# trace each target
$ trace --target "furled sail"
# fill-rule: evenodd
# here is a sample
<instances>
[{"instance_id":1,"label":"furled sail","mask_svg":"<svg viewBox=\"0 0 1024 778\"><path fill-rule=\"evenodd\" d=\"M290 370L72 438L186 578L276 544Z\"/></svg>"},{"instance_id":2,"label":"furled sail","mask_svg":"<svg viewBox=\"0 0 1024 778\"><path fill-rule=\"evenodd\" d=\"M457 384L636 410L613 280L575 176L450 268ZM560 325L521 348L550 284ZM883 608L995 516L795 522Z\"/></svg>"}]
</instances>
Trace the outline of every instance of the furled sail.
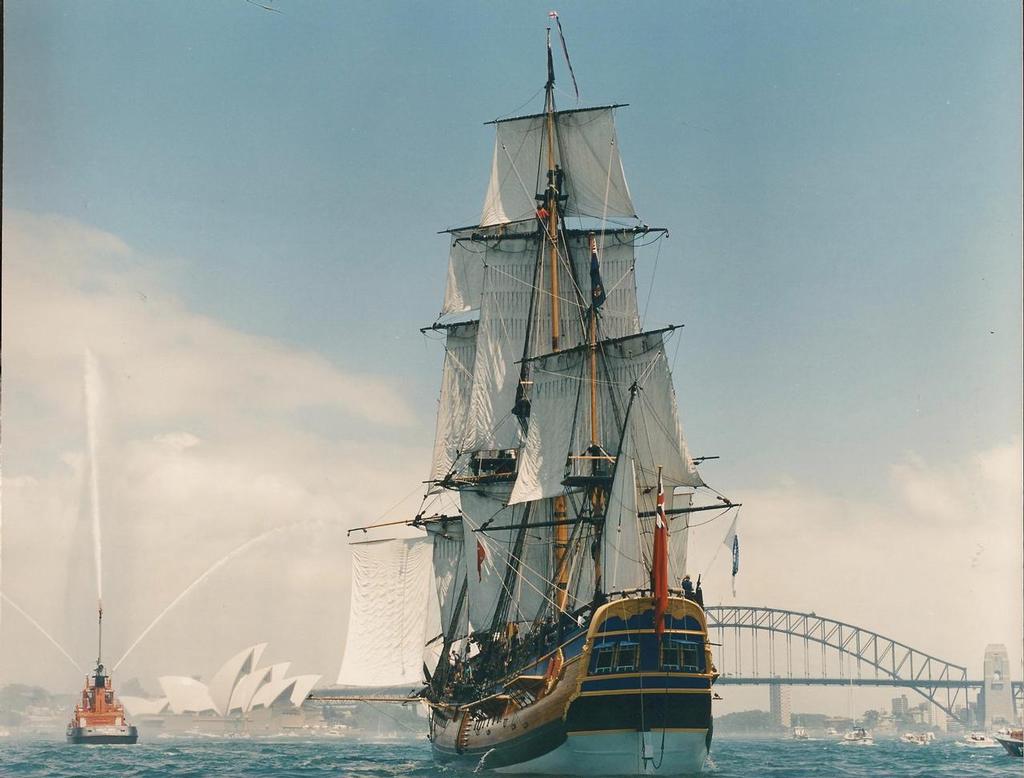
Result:
<instances>
[{"instance_id":1,"label":"furled sail","mask_svg":"<svg viewBox=\"0 0 1024 778\"><path fill-rule=\"evenodd\" d=\"M554 113L555 134L554 151L555 161L566 173L562 193L569 196L562 213L567 216L612 217L634 217L635 213L619 155L612 108L601 107ZM545 114L498 122L491 177L480 223L484 226L534 219L537 207L535 196L547 187L547 120Z\"/></svg>"},{"instance_id":2,"label":"furled sail","mask_svg":"<svg viewBox=\"0 0 1024 778\"><path fill-rule=\"evenodd\" d=\"M339 685L373 686L408 686L423 683L422 668L428 607L430 601L432 549L428 538L378 540L352 544L352 585L349 620L343 659L337 680Z\"/></svg>"},{"instance_id":3,"label":"furled sail","mask_svg":"<svg viewBox=\"0 0 1024 778\"><path fill-rule=\"evenodd\" d=\"M437 417L433 460L430 480L442 480L450 471L463 442L470 405L476 350L478 322L472 321L448 326L447 331L441 389Z\"/></svg>"}]
</instances>

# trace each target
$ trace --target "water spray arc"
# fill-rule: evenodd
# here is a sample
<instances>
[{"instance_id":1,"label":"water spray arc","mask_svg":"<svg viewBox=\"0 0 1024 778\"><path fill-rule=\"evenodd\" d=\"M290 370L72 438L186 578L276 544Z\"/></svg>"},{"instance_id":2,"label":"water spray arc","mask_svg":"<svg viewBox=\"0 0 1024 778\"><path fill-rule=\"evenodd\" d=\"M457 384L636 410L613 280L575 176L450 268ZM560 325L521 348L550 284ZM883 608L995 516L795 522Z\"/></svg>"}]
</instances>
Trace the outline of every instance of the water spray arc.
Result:
<instances>
[{"instance_id":1,"label":"water spray arc","mask_svg":"<svg viewBox=\"0 0 1024 778\"><path fill-rule=\"evenodd\" d=\"M191 583L159 613L128 648L121 657L114 665L111 672L115 672L137 646L160 622L164 617L194 589L202 583L221 567L242 554L252 546L261 542L275 534L309 524L311 522L299 522L292 524L268 530L246 541L214 563Z\"/></svg>"},{"instance_id":2,"label":"water spray arc","mask_svg":"<svg viewBox=\"0 0 1024 778\"><path fill-rule=\"evenodd\" d=\"M35 619L19 606L5 593L0 593L0 597L43 635L75 668L80 673L84 672L77 662L71 656Z\"/></svg>"},{"instance_id":3,"label":"water spray arc","mask_svg":"<svg viewBox=\"0 0 1024 778\"><path fill-rule=\"evenodd\" d=\"M101 664L103 599L102 584L102 542L99 485L98 442L98 422L101 384L99 368L95 357L91 350L87 348L84 354L83 376L88 446L89 450L90 500L98 611L98 643L97 666Z\"/></svg>"}]
</instances>

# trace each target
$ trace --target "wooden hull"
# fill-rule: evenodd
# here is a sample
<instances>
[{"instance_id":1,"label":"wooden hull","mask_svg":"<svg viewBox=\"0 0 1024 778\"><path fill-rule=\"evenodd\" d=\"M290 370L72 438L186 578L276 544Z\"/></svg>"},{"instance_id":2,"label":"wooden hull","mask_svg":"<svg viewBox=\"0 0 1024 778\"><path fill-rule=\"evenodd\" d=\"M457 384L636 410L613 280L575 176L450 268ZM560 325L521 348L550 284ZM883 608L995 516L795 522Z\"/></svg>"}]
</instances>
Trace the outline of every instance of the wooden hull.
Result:
<instances>
[{"instance_id":1,"label":"wooden hull","mask_svg":"<svg viewBox=\"0 0 1024 778\"><path fill-rule=\"evenodd\" d=\"M524 675L506 684L509 700L503 711L494 707L495 697L457 708L434 705L431 726L431 739L437 760L508 773L599 775L680 775L699 771L707 756L712 734L711 689L714 673L706 643L706 621L697 604L679 599L670 600L668 631L659 639L653 628L653 602L647 597L610 602L596 611L587 630L561 645L562 667L534 702L521 707L515 702L515 690L544 676ZM699 666L681 667L678 660L665 662L665 648L682 639L700 647ZM616 652L635 650L633 666ZM540 670L550 661L550 654L531 669Z\"/></svg>"}]
</instances>

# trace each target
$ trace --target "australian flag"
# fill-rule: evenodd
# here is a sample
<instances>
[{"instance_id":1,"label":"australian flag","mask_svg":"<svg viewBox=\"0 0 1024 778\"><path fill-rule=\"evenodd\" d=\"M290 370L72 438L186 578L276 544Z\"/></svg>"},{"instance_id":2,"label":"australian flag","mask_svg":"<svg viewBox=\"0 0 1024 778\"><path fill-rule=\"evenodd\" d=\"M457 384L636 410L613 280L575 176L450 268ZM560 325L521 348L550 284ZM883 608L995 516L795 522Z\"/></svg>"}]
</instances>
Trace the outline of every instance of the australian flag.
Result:
<instances>
[{"instance_id":1,"label":"australian flag","mask_svg":"<svg viewBox=\"0 0 1024 778\"><path fill-rule=\"evenodd\" d=\"M592 296L592 304L595 309L600 307L606 300L606 295L600 275L600 265L597 252L597 247L595 238L591 235L590 240L591 259L590 266L590 273Z\"/></svg>"}]
</instances>

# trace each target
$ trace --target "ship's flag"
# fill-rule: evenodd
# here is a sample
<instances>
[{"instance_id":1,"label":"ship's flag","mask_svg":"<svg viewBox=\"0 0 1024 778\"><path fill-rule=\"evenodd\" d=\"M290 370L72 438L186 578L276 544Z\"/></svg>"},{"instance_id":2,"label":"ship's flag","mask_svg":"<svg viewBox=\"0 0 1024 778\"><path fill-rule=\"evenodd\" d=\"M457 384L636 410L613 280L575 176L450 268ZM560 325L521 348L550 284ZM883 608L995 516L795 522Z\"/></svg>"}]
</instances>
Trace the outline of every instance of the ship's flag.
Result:
<instances>
[{"instance_id":1,"label":"ship's flag","mask_svg":"<svg viewBox=\"0 0 1024 778\"><path fill-rule=\"evenodd\" d=\"M659 640L662 636L665 628L665 615L668 604L668 523L665 511L665 496L660 467L659 467L657 505L654 534L652 574L652 584L654 603L655 630Z\"/></svg>"},{"instance_id":2,"label":"ship's flag","mask_svg":"<svg viewBox=\"0 0 1024 778\"><path fill-rule=\"evenodd\" d=\"M590 266L590 274L592 297L592 303L595 309L600 307L606 300L606 293L604 289L600 274L600 266L595 238L591 235L590 240L591 259Z\"/></svg>"},{"instance_id":3,"label":"ship's flag","mask_svg":"<svg viewBox=\"0 0 1024 778\"><path fill-rule=\"evenodd\" d=\"M485 548L478 538L477 543L477 563L478 581L482 581L482 566L487 556Z\"/></svg>"},{"instance_id":4,"label":"ship's flag","mask_svg":"<svg viewBox=\"0 0 1024 778\"><path fill-rule=\"evenodd\" d=\"M732 566L731 570L733 595L735 598L736 592L736 576L739 570L739 543L737 530L738 512L733 520L729 530L724 538L723 543L730 551L732 556Z\"/></svg>"}]
</instances>

